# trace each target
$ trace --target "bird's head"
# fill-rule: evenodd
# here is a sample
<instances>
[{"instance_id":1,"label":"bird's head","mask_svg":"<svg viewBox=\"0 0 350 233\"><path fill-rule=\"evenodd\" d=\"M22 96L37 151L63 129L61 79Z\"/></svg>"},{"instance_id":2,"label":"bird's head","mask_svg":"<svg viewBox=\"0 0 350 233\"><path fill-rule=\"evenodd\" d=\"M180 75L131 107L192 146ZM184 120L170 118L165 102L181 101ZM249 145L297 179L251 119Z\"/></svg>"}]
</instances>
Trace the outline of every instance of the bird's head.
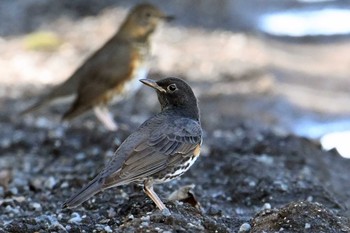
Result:
<instances>
[{"instance_id":1,"label":"bird's head","mask_svg":"<svg viewBox=\"0 0 350 233\"><path fill-rule=\"evenodd\" d=\"M146 3L140 4L134 7L130 12L125 20L123 25L121 28L121 33L125 36L138 39L139 38L146 38L153 33L157 26L161 21L169 21L173 19L173 16L169 16L164 13L159 9L153 5Z\"/></svg>"},{"instance_id":2,"label":"bird's head","mask_svg":"<svg viewBox=\"0 0 350 233\"><path fill-rule=\"evenodd\" d=\"M185 115L187 114L191 117L195 119L199 119L199 112L197 100L191 88L184 80L178 78L170 77L156 81L149 79L141 79L140 81L146 85L151 87L156 90L159 102L160 102L162 111L172 109L178 111L183 111Z\"/></svg>"}]
</instances>

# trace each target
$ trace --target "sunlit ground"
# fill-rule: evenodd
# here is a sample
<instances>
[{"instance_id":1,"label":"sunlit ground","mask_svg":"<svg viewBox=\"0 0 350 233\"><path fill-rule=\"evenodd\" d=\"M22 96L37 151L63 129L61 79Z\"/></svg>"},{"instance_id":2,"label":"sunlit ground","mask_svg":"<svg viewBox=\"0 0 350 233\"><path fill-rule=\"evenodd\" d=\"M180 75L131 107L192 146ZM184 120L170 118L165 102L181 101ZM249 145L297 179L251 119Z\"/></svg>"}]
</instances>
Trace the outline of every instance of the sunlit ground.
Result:
<instances>
[{"instance_id":1,"label":"sunlit ground","mask_svg":"<svg viewBox=\"0 0 350 233\"><path fill-rule=\"evenodd\" d=\"M350 63L350 42L342 42L312 45L288 44L253 35L249 35L239 32L180 26L175 23L162 25L156 36L151 74L158 73L183 77L196 84L194 88L201 98L210 95L217 96L217 107L229 116L239 116L273 129L278 128L288 132L321 140L325 149L330 149L333 145L345 156L349 156L350 152L347 146L349 134L343 134L342 139L325 135L350 130L350 83L348 67ZM30 34L0 38L0 64L2 75L0 97L18 98L24 95L27 99L19 108L20 110L29 105L38 94L44 91L43 87L61 82L69 76L82 61L113 34L127 11L125 8L113 8L101 12L96 16L85 17L74 21L63 15L60 19L45 24ZM343 33L350 29L349 11L339 10L340 21L335 21L334 14L335 10L301 13L288 12L265 16L263 26L273 34L280 35L327 34L336 32ZM220 120L220 114L215 111L203 109L204 119L212 117ZM236 97L245 98L245 102L235 101L221 101L225 98L239 99ZM249 95L262 96L253 101L249 101ZM320 25L326 26L323 30ZM219 105L225 103L224 107ZM316 137L314 131L318 132ZM316 23L321 19L320 24Z\"/></svg>"}]
</instances>

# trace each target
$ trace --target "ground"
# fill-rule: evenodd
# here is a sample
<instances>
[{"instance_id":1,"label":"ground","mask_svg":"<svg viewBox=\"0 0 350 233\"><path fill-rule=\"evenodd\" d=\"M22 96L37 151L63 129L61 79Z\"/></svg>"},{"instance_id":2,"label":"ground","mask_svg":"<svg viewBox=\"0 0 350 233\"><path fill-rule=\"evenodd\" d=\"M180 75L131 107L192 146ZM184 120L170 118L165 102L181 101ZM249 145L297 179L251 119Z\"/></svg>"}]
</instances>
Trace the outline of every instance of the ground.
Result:
<instances>
[{"instance_id":1,"label":"ground","mask_svg":"<svg viewBox=\"0 0 350 233\"><path fill-rule=\"evenodd\" d=\"M302 119L321 121L340 118L349 114L349 83L347 65L350 59L348 42L320 43L283 42L269 37L241 31L214 30L206 28L173 24L163 25L156 37L153 64L150 77L158 79L169 75L182 77L190 83L199 99L204 138L201 156L194 165L182 178L155 188L171 212L170 216L163 215L143 192L141 187L130 185L107 190L95 196L81 206L71 210L62 210L61 205L71 194L92 179L109 159L120 143L144 121L159 110L155 93L145 86L136 96L112 107L115 117L121 128L116 132L107 132L90 113L70 123L60 123L60 116L69 105L65 104L48 107L30 115L19 116L19 111L30 105L37 97L53 85L62 81L95 49L111 35L126 12L125 8L115 7L98 12L94 15L73 19L64 15L41 25L30 34L16 32L3 35L0 45L2 53L0 60L2 76L0 90L1 111L0 116L0 232L315 232L350 232L350 185L348 181L350 161L340 156L336 150L324 151L317 140L303 138L295 134L295 128ZM194 185L184 200L167 200L170 195L187 185ZM39 31L45 32L38 37L49 37L50 47L42 46L43 42L32 41Z\"/></svg>"}]
</instances>

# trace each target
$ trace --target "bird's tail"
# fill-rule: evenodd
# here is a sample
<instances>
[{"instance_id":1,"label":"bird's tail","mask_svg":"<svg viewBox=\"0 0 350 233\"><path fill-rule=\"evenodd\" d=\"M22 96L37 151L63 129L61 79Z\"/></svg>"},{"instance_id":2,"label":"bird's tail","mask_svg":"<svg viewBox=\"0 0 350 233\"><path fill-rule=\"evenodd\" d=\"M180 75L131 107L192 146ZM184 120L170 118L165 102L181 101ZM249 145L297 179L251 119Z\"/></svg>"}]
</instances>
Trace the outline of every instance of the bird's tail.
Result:
<instances>
[{"instance_id":1,"label":"bird's tail","mask_svg":"<svg viewBox=\"0 0 350 233\"><path fill-rule=\"evenodd\" d=\"M44 100L39 100L38 102L26 109L20 112L20 116L21 114L22 116L31 112L33 112L41 108L50 102L50 100L48 100L42 99Z\"/></svg>"},{"instance_id":2,"label":"bird's tail","mask_svg":"<svg viewBox=\"0 0 350 233\"><path fill-rule=\"evenodd\" d=\"M91 104L88 104L80 102L80 99L76 99L71 108L64 113L61 120L64 121L69 121L78 116L82 114L91 109Z\"/></svg>"},{"instance_id":3,"label":"bird's tail","mask_svg":"<svg viewBox=\"0 0 350 233\"><path fill-rule=\"evenodd\" d=\"M80 191L69 198L62 206L63 209L68 208L73 208L79 205L84 202L97 193L101 191L102 191L102 189L104 181L105 180L98 176L92 180L87 186L83 187Z\"/></svg>"},{"instance_id":4,"label":"bird's tail","mask_svg":"<svg viewBox=\"0 0 350 233\"><path fill-rule=\"evenodd\" d=\"M24 115L26 114L37 110L57 99L68 97L74 95L77 90L79 82L78 76L73 76L67 80L63 83L53 88L47 95L43 96L42 96L40 100L30 107L21 112L20 115Z\"/></svg>"}]
</instances>

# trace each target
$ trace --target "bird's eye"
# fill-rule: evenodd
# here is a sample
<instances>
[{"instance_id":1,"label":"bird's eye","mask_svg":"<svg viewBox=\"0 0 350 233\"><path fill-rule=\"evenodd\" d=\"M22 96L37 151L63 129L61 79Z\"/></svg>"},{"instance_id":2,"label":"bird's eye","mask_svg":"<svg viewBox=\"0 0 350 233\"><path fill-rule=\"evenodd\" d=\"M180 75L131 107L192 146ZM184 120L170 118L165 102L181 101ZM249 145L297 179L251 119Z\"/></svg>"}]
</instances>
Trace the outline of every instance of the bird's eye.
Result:
<instances>
[{"instance_id":1,"label":"bird's eye","mask_svg":"<svg viewBox=\"0 0 350 233\"><path fill-rule=\"evenodd\" d=\"M167 88L167 90L171 93L175 92L175 91L179 89L177 88L176 84L170 84Z\"/></svg>"},{"instance_id":2,"label":"bird's eye","mask_svg":"<svg viewBox=\"0 0 350 233\"><path fill-rule=\"evenodd\" d=\"M151 13L150 12L146 12L145 15L148 19L149 18L151 17Z\"/></svg>"}]
</instances>

